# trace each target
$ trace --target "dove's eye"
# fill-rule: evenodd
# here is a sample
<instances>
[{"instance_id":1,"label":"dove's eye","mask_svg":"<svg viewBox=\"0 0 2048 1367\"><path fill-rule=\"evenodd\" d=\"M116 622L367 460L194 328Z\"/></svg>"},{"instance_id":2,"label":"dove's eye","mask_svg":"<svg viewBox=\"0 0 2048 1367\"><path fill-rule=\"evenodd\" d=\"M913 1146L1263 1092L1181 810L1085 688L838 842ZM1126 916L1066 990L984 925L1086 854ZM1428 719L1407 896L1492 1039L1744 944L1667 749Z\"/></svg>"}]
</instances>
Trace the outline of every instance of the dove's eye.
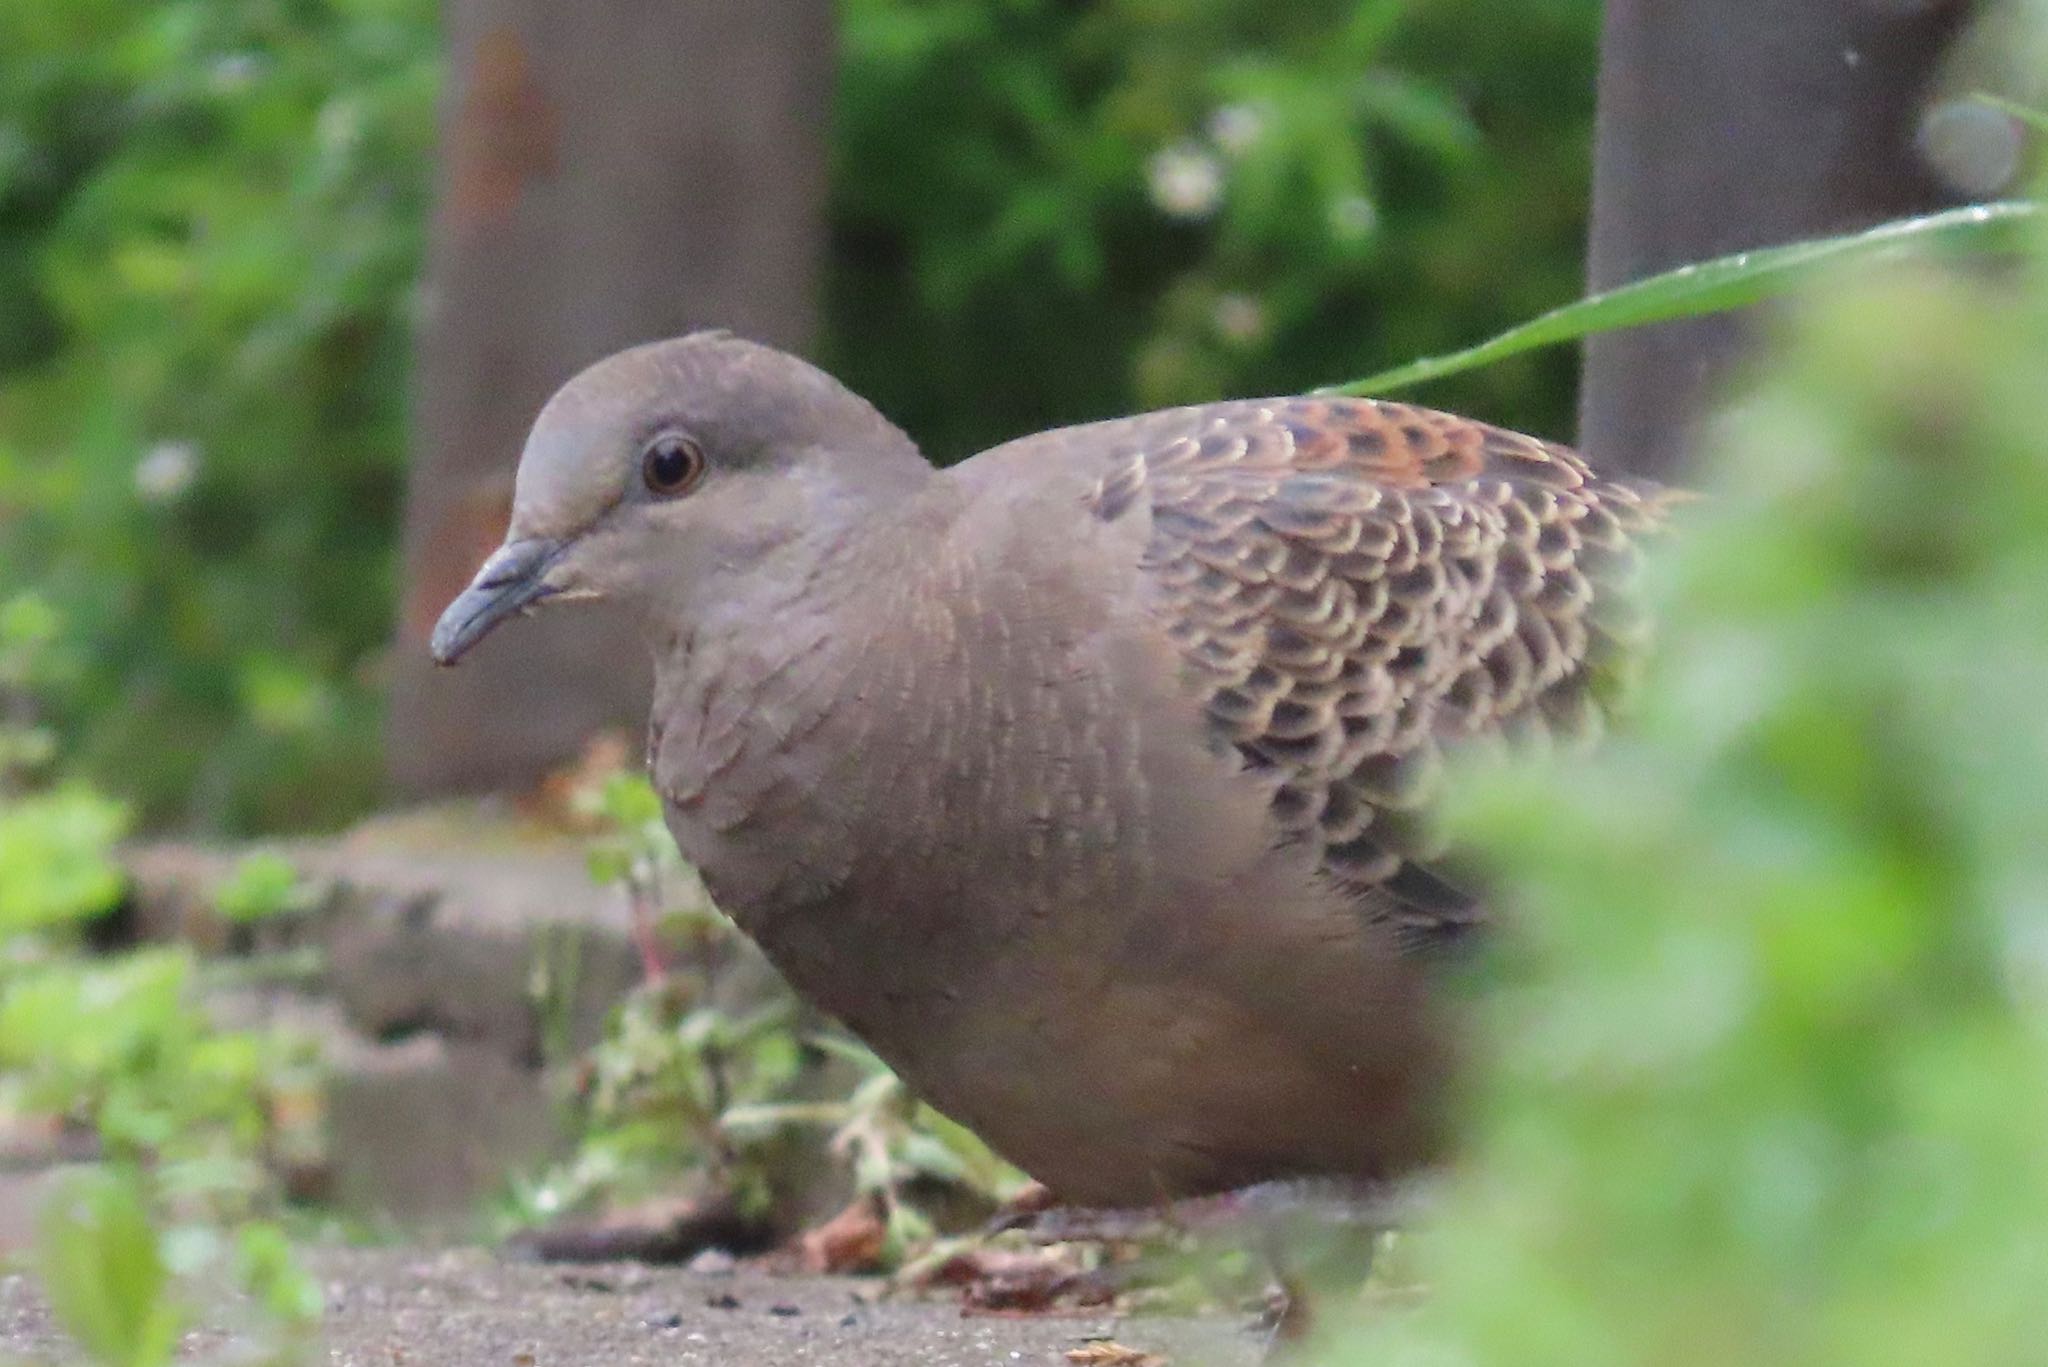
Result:
<instances>
[{"instance_id":1,"label":"dove's eye","mask_svg":"<svg viewBox=\"0 0 2048 1367\"><path fill-rule=\"evenodd\" d=\"M701 479L706 467L706 459L700 446L688 437L668 432L656 438L648 445L643 456L643 478L650 492L663 496L675 496L688 492Z\"/></svg>"}]
</instances>

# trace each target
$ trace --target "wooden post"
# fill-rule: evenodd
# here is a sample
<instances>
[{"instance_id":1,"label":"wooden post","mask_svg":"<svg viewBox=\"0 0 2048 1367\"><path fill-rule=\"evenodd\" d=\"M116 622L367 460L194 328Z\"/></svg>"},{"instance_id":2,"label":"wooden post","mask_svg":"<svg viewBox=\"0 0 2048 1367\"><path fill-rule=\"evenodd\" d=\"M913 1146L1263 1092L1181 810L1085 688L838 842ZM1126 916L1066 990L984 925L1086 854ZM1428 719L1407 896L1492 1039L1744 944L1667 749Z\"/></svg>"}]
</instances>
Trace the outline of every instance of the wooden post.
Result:
<instances>
[{"instance_id":1,"label":"wooden post","mask_svg":"<svg viewBox=\"0 0 2048 1367\"><path fill-rule=\"evenodd\" d=\"M503 531L520 439L546 395L584 365L622 346L712 325L797 349L811 340L823 230L832 28L829 0L736 4L721 0L610 0L596 5L534 0L450 0L451 84L443 111L439 198L432 230L418 357L416 445L408 497L399 635L393 665L389 768L403 795L524 786L577 753L599 729L644 727L648 684L643 648L628 624L599 607L547 614L495 634L461 670L435 670L424 648L433 620Z\"/></svg>"},{"instance_id":2,"label":"wooden post","mask_svg":"<svg viewBox=\"0 0 2048 1367\"><path fill-rule=\"evenodd\" d=\"M1589 277L1597 290L1728 252L1849 229L1943 204L1949 198L1915 150L1923 104L1942 55L1972 6L1947 0L1609 0L1601 52ZM1742 348L1751 320L1726 315L1594 338L1588 343L1581 406L1581 445L1604 466L1655 475L1673 474L1701 405Z\"/></svg>"}]
</instances>

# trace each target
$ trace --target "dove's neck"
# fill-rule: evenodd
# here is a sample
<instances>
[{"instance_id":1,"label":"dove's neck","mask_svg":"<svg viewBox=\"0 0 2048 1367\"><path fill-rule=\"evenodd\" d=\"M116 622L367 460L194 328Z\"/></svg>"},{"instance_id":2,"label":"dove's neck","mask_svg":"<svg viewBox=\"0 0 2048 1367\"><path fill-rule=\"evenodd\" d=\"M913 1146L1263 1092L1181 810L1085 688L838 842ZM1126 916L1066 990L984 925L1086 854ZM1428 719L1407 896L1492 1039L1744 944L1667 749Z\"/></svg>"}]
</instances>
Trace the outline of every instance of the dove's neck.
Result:
<instances>
[{"instance_id":1,"label":"dove's neck","mask_svg":"<svg viewBox=\"0 0 2048 1367\"><path fill-rule=\"evenodd\" d=\"M880 696L912 688L905 639L943 600L958 508L954 486L927 471L888 489L797 489L806 514L800 529L742 564L717 568L649 622L657 669L651 759L678 840L726 911L747 922L788 904L832 896L867 837L862 820L886 809L887 752L898 739L887 724L903 699Z\"/></svg>"}]
</instances>

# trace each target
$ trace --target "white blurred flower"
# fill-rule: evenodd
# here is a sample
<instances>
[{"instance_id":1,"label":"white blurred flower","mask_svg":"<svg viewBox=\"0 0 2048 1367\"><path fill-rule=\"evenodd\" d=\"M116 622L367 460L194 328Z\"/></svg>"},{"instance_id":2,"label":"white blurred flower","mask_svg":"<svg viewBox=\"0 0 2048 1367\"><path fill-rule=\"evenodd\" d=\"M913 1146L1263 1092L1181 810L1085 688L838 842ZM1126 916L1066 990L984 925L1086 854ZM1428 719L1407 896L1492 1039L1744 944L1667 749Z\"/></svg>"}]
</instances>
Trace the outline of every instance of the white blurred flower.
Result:
<instances>
[{"instance_id":1,"label":"white blurred flower","mask_svg":"<svg viewBox=\"0 0 2048 1367\"><path fill-rule=\"evenodd\" d=\"M171 502L180 496L191 486L198 472L199 452L197 445L188 441L164 441L152 446L136 464L133 479L138 496L145 502L159 504Z\"/></svg>"},{"instance_id":2,"label":"white blurred flower","mask_svg":"<svg viewBox=\"0 0 2048 1367\"><path fill-rule=\"evenodd\" d=\"M1921 156L1950 188L1963 197L1986 198L2002 192L2019 173L2024 147L2021 123L2002 111L1972 99L1954 99L1937 104L1921 120L1916 142Z\"/></svg>"},{"instance_id":3,"label":"white blurred flower","mask_svg":"<svg viewBox=\"0 0 2048 1367\"><path fill-rule=\"evenodd\" d=\"M1212 112L1207 123L1207 130L1212 141L1227 155L1238 156L1248 151L1263 136L1267 121L1266 112L1249 102L1220 106Z\"/></svg>"},{"instance_id":4,"label":"white blurred flower","mask_svg":"<svg viewBox=\"0 0 2048 1367\"><path fill-rule=\"evenodd\" d=\"M359 101L345 98L328 100L321 108L315 122L315 137L322 152L331 158L351 153L362 141L365 130L364 111Z\"/></svg>"},{"instance_id":5,"label":"white blurred flower","mask_svg":"<svg viewBox=\"0 0 2048 1367\"><path fill-rule=\"evenodd\" d=\"M1149 188L1154 203L1164 212L1175 217L1190 219L1205 218L1214 212L1220 203L1223 189L1223 169L1216 156L1197 144L1184 141L1162 149L1153 156L1148 167Z\"/></svg>"},{"instance_id":6,"label":"white blurred flower","mask_svg":"<svg viewBox=\"0 0 2048 1367\"><path fill-rule=\"evenodd\" d=\"M1258 340L1266 331L1266 314L1259 300L1247 294L1232 292L1219 297L1214 307L1213 321L1218 334L1229 341L1242 344Z\"/></svg>"},{"instance_id":7,"label":"white blurred flower","mask_svg":"<svg viewBox=\"0 0 2048 1367\"><path fill-rule=\"evenodd\" d=\"M1343 241L1359 241L1371 235L1378 226L1378 211L1376 205L1364 195L1350 195L1339 198L1331 204L1328 212L1329 226L1332 235Z\"/></svg>"},{"instance_id":8,"label":"white blurred flower","mask_svg":"<svg viewBox=\"0 0 2048 1367\"><path fill-rule=\"evenodd\" d=\"M241 52L224 54L213 61L207 72L209 82L216 93L231 94L246 88L254 82L261 73L264 64L261 57L254 53Z\"/></svg>"}]
</instances>

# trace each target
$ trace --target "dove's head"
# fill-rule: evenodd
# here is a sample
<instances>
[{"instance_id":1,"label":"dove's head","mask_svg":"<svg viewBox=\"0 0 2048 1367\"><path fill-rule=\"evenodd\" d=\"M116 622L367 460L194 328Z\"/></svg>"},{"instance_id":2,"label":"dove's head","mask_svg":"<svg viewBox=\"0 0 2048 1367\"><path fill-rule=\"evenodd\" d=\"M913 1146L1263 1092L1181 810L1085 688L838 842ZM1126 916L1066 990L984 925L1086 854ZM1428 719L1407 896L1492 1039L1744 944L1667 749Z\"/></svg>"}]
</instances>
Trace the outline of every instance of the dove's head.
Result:
<instances>
[{"instance_id":1,"label":"dove's head","mask_svg":"<svg viewBox=\"0 0 2048 1367\"><path fill-rule=\"evenodd\" d=\"M717 592L719 575L752 568L865 497L890 496L929 471L913 444L872 407L828 375L796 357L722 333L700 333L625 350L591 366L566 383L541 410L521 454L507 539L444 612L431 637L434 659L451 665L502 621L551 600Z\"/></svg>"}]
</instances>

